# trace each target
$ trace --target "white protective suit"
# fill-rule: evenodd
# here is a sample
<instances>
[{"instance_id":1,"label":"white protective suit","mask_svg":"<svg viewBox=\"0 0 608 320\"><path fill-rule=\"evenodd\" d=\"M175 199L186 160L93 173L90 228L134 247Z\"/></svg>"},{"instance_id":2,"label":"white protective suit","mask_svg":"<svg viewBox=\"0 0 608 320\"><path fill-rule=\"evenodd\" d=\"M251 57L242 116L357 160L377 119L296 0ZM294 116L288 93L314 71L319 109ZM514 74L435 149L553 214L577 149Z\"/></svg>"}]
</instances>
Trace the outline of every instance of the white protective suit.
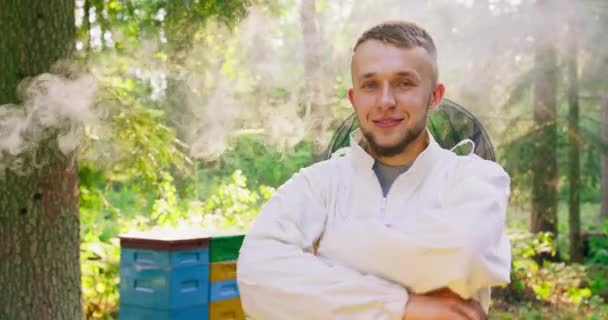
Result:
<instances>
[{"instance_id":1,"label":"white protective suit","mask_svg":"<svg viewBox=\"0 0 608 320\"><path fill-rule=\"evenodd\" d=\"M336 152L332 158L303 169L282 186L268 202L245 239L238 262L237 278L244 310L252 318L262 320L395 320L403 318L408 292L421 293L447 287L464 298L473 298L479 301L487 312L490 300L490 287L509 283L511 257L510 244L504 231L510 179L500 166L475 155L459 156L440 147L428 132L429 145L417 158L409 170L397 178L385 198L373 169L374 160L359 144L363 139L359 131L351 137L351 146Z\"/></svg>"}]
</instances>

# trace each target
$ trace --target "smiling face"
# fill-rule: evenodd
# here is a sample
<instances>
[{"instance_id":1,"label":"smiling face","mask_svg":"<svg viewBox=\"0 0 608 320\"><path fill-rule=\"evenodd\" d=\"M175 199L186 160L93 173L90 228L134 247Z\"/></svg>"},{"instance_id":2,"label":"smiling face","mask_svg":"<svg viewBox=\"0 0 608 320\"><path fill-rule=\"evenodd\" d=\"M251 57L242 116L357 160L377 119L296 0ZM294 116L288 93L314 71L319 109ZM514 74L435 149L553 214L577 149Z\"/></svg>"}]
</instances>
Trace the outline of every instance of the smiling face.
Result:
<instances>
[{"instance_id":1,"label":"smiling face","mask_svg":"<svg viewBox=\"0 0 608 320\"><path fill-rule=\"evenodd\" d=\"M368 142L368 151L374 158L388 165L402 165L412 162L419 153L423 151L427 144L425 131L428 112L435 108L440 103L444 90L443 84L435 84L435 59L424 48L416 46L407 48L373 39L360 43L353 54L352 71L353 88L349 92L349 98L357 115L361 130Z\"/></svg>"}]
</instances>

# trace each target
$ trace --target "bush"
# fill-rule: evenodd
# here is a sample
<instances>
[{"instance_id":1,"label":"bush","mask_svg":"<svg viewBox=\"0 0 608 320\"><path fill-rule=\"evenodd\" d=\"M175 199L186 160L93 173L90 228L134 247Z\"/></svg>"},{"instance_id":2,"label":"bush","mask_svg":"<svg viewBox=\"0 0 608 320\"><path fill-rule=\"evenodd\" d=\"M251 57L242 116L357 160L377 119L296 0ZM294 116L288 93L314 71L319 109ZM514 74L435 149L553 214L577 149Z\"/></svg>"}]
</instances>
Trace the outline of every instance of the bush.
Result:
<instances>
[{"instance_id":1,"label":"bush","mask_svg":"<svg viewBox=\"0 0 608 320\"><path fill-rule=\"evenodd\" d=\"M551 233L542 233L535 235L524 232L511 232L510 237L512 241L513 255L513 266L511 282L508 286L494 291L495 319L502 319L603 319L606 314L607 308L602 297L598 295L597 286L606 285L593 279L606 279L600 276L594 277L593 269L591 265L569 264L562 262L543 261L541 265L535 258L541 254L555 255L555 244Z\"/></svg>"},{"instance_id":2,"label":"bush","mask_svg":"<svg viewBox=\"0 0 608 320\"><path fill-rule=\"evenodd\" d=\"M149 201L146 195L134 194L132 188L109 189L106 194L89 190L85 185L81 186L81 195L85 200L80 204L86 206L81 209L83 217L81 252L83 294L87 319L116 319L119 296L119 274L120 246L117 236L128 231L149 229L155 227L186 228L197 227L208 230L237 230L242 232L248 228L265 203L274 192L274 188L262 185L255 189L248 189L246 176L238 170L220 180L215 192L203 201L192 199L180 199L176 194L171 176L165 173L159 184L160 193L158 197ZM110 204L107 197L117 200L115 207ZM137 209L150 211L129 212Z\"/></svg>"}]
</instances>

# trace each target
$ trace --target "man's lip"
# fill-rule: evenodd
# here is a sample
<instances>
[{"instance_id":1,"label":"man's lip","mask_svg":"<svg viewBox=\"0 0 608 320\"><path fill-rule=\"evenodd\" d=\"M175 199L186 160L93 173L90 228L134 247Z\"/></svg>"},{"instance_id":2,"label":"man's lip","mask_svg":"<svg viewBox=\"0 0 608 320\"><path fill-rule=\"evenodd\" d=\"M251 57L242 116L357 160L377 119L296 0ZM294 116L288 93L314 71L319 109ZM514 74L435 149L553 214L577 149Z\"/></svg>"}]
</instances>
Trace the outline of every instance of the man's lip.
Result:
<instances>
[{"instance_id":1,"label":"man's lip","mask_svg":"<svg viewBox=\"0 0 608 320\"><path fill-rule=\"evenodd\" d=\"M384 128L387 128L392 127L398 125L402 120L403 122L403 118L387 118L389 119L385 119L373 120L373 123L377 126Z\"/></svg>"}]
</instances>

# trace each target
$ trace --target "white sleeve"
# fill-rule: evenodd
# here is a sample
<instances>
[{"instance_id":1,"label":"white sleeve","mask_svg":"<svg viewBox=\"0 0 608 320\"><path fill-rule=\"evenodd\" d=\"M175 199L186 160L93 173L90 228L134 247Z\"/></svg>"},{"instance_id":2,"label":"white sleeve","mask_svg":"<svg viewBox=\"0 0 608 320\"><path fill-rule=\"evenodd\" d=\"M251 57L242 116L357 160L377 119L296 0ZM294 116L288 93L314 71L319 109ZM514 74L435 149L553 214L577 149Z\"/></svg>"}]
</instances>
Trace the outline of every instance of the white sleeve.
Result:
<instances>
[{"instance_id":1,"label":"white sleeve","mask_svg":"<svg viewBox=\"0 0 608 320\"><path fill-rule=\"evenodd\" d=\"M460 167L460 171L445 194L443 206L436 215L444 217L444 222L454 225L451 231L457 241L466 250L469 260L464 262L468 269L463 274L463 278L454 281L449 285L453 291L458 292L465 296L468 292L509 283L511 267L511 251L510 242L505 231L506 214L510 190L510 179L507 173L498 165L491 161L467 161Z\"/></svg>"},{"instance_id":2,"label":"white sleeve","mask_svg":"<svg viewBox=\"0 0 608 320\"><path fill-rule=\"evenodd\" d=\"M251 229L247 234L240 253L237 265L237 279L244 311L250 317L261 320L399 320L403 317L405 305L407 301L407 291L400 286L372 275L366 275L345 267L323 260L312 253L315 243L323 233L327 211L323 193L328 191L326 186L328 177L313 181L313 177L319 177L320 171L311 172L310 168L302 171L281 187L266 205ZM313 168L317 170L325 168Z\"/></svg>"},{"instance_id":3,"label":"white sleeve","mask_svg":"<svg viewBox=\"0 0 608 320\"><path fill-rule=\"evenodd\" d=\"M492 163L474 161L458 168L459 172L442 186L437 186L438 192L443 192L441 204L416 215L415 223L389 226L377 221L353 221L339 226L329 235L324 237L321 255L332 257L341 264L362 272L371 273L404 286L414 293L423 293L440 288L447 287L464 298L475 298L481 301L486 311L489 304L489 288L510 282L511 254L509 241L505 233L506 208L509 194L509 177L500 167Z\"/></svg>"},{"instance_id":4,"label":"white sleeve","mask_svg":"<svg viewBox=\"0 0 608 320\"><path fill-rule=\"evenodd\" d=\"M435 280L417 284L421 291L434 290L428 285L437 285L438 281L443 281L453 291L465 298L473 297L478 290L505 284L510 281L511 261L511 252L510 243L505 231L506 213L510 189L510 177L498 164L473 157L462 159L445 185L439 189L442 193L442 201L440 206L423 213L417 221L416 230L409 233L416 235L415 243L420 244L420 254L426 262L425 270L435 270L442 276L436 276ZM432 264L437 267L428 267Z\"/></svg>"}]
</instances>

